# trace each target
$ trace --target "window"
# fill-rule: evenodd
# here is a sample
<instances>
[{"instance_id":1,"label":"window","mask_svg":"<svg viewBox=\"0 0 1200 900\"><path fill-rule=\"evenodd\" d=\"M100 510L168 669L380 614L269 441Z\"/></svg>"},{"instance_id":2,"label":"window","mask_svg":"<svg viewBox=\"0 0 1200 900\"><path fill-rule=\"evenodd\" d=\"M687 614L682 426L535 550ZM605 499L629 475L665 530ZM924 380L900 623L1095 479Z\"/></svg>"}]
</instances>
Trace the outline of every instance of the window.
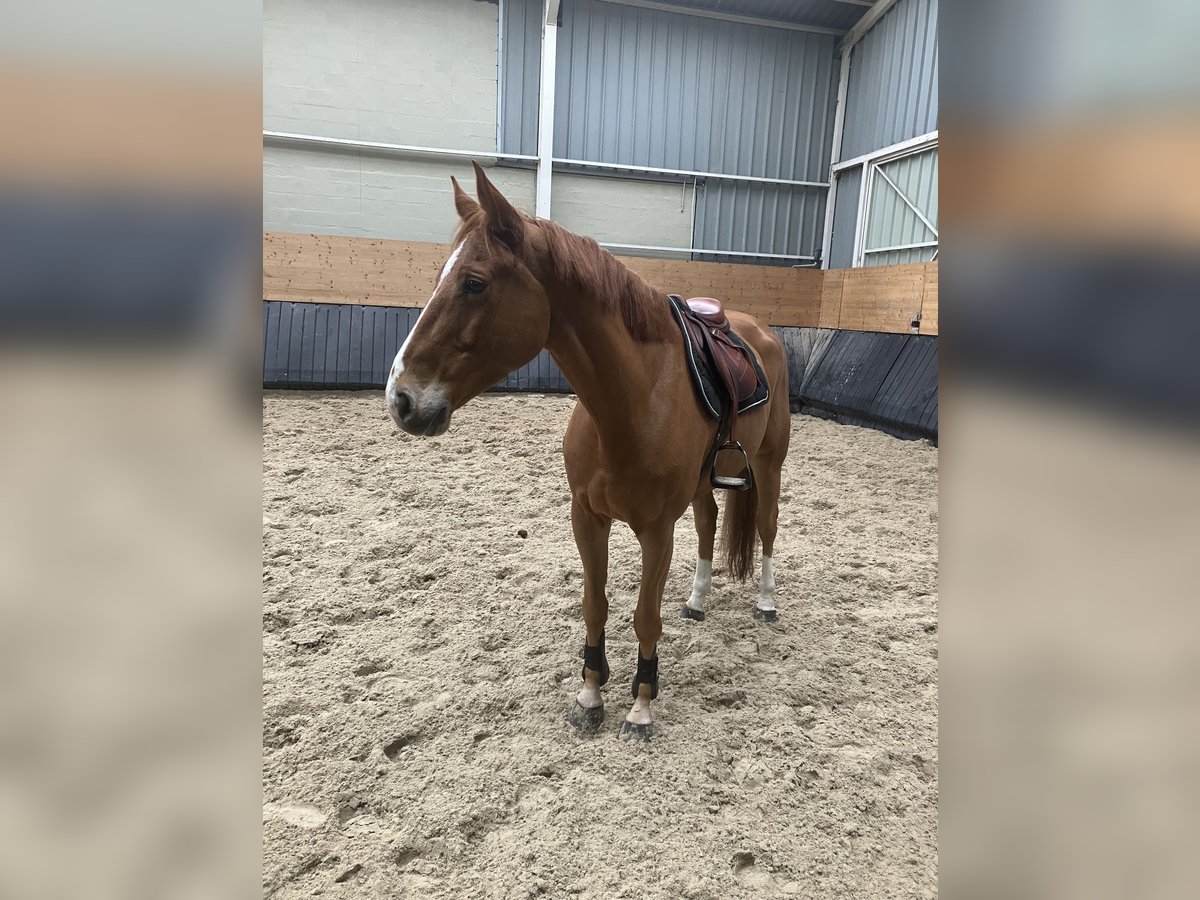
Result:
<instances>
[{"instance_id":1,"label":"window","mask_svg":"<svg viewBox=\"0 0 1200 900\"><path fill-rule=\"evenodd\" d=\"M856 230L854 266L873 266L923 262L936 259L938 250L938 149L936 143L931 146L921 146L867 161L865 165L866 183L860 199L858 226Z\"/></svg>"}]
</instances>

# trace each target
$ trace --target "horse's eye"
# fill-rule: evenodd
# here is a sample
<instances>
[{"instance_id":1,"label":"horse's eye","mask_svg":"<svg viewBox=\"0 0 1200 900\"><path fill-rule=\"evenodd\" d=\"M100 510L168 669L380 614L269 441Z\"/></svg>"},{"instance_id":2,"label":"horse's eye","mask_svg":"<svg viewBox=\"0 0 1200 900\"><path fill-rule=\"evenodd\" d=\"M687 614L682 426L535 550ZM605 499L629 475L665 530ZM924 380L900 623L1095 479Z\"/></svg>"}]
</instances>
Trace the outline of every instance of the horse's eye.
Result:
<instances>
[{"instance_id":1,"label":"horse's eye","mask_svg":"<svg viewBox=\"0 0 1200 900\"><path fill-rule=\"evenodd\" d=\"M476 294L483 292L486 287L485 283L478 278L468 277L463 284L463 293Z\"/></svg>"}]
</instances>

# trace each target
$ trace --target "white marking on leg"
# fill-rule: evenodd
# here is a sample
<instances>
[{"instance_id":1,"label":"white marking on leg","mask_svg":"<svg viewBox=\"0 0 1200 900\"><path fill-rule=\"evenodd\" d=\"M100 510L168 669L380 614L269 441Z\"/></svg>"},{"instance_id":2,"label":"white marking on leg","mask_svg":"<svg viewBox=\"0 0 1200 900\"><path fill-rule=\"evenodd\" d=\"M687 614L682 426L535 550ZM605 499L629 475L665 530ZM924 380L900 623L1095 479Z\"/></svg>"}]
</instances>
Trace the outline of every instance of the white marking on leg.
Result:
<instances>
[{"instance_id":1,"label":"white marking on leg","mask_svg":"<svg viewBox=\"0 0 1200 900\"><path fill-rule=\"evenodd\" d=\"M705 600L711 588L712 580L712 561L697 558L696 569L691 597L686 601L686 605L693 610L699 612L703 611Z\"/></svg>"},{"instance_id":2,"label":"white marking on leg","mask_svg":"<svg viewBox=\"0 0 1200 900\"><path fill-rule=\"evenodd\" d=\"M763 556L760 585L760 592L757 604L758 609L772 611L776 609L774 599L775 585L772 558L768 556Z\"/></svg>"},{"instance_id":3,"label":"white marking on leg","mask_svg":"<svg viewBox=\"0 0 1200 900\"><path fill-rule=\"evenodd\" d=\"M650 693L651 687L643 683L639 688L639 692L630 711L626 716L626 721L635 725L648 725L652 723L652 714Z\"/></svg>"},{"instance_id":4,"label":"white marking on leg","mask_svg":"<svg viewBox=\"0 0 1200 900\"><path fill-rule=\"evenodd\" d=\"M409 331L396 356L390 371L385 392L385 397L390 408L393 404L395 393L395 384L404 371L403 356L421 320L432 305L438 289L441 285L452 272L461 254L465 241L455 248L441 270L437 284L433 293L419 314L417 320Z\"/></svg>"},{"instance_id":5,"label":"white marking on leg","mask_svg":"<svg viewBox=\"0 0 1200 900\"><path fill-rule=\"evenodd\" d=\"M600 691L599 674L585 668L584 683L578 694L576 699L580 706L589 709L603 706L603 699Z\"/></svg>"}]
</instances>

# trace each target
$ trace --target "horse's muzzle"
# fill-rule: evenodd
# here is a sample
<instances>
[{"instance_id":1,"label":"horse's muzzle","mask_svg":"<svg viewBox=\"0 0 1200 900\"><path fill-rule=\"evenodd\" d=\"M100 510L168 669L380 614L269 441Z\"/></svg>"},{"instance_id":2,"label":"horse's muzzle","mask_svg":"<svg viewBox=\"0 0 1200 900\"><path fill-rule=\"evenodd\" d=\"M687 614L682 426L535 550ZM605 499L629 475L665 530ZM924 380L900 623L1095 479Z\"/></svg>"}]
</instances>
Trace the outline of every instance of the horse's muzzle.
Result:
<instances>
[{"instance_id":1,"label":"horse's muzzle","mask_svg":"<svg viewBox=\"0 0 1200 900\"><path fill-rule=\"evenodd\" d=\"M400 429L410 434L418 436L436 436L444 433L448 430L451 414L450 406L444 396L436 395L423 398L416 398L406 389L387 391L387 404L389 413Z\"/></svg>"}]
</instances>

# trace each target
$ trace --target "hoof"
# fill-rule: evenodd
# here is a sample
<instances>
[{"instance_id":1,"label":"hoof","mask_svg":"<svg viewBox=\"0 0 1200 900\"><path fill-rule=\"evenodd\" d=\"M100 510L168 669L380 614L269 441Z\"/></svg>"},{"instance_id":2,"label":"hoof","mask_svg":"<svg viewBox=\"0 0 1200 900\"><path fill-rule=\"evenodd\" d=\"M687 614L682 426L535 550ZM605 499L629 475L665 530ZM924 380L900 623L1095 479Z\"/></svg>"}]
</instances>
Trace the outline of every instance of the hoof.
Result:
<instances>
[{"instance_id":1,"label":"hoof","mask_svg":"<svg viewBox=\"0 0 1200 900\"><path fill-rule=\"evenodd\" d=\"M777 610L764 610L757 607L754 610L753 615L754 619L769 623L773 623L777 621Z\"/></svg>"},{"instance_id":2,"label":"hoof","mask_svg":"<svg viewBox=\"0 0 1200 900\"><path fill-rule=\"evenodd\" d=\"M705 617L705 613L702 611L698 611L693 609L685 603L681 610L680 617L684 619L689 619L697 621L704 621Z\"/></svg>"},{"instance_id":3,"label":"hoof","mask_svg":"<svg viewBox=\"0 0 1200 900\"><path fill-rule=\"evenodd\" d=\"M605 718L605 711L603 705L595 707L584 707L576 700L573 707L567 714L567 721L579 730L593 730L599 727Z\"/></svg>"},{"instance_id":4,"label":"hoof","mask_svg":"<svg viewBox=\"0 0 1200 900\"><path fill-rule=\"evenodd\" d=\"M640 724L634 724L627 720L623 722L619 738L626 741L638 741L644 743L649 743L654 732L654 727L653 723Z\"/></svg>"}]
</instances>

